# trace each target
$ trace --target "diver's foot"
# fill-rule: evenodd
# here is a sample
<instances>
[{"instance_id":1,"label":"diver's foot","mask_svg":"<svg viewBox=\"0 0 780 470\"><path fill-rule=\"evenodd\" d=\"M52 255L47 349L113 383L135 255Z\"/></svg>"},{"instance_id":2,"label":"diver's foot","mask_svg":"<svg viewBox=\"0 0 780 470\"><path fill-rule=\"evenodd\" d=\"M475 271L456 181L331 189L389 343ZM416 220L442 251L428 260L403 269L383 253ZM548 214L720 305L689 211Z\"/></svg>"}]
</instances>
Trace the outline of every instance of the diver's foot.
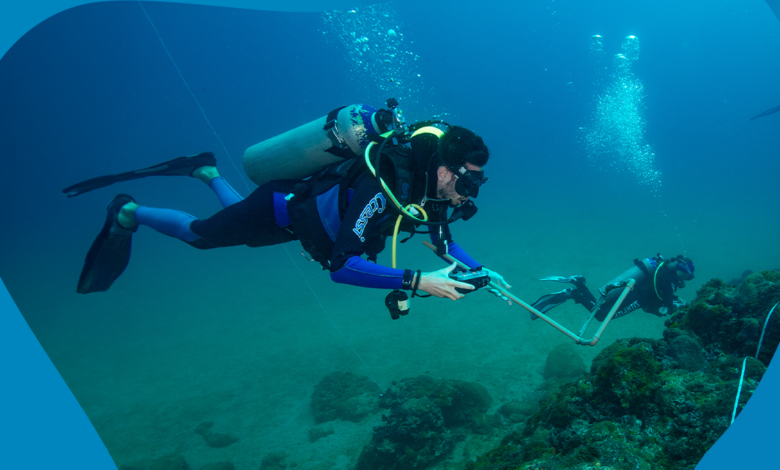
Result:
<instances>
[{"instance_id":1,"label":"diver's foot","mask_svg":"<svg viewBox=\"0 0 780 470\"><path fill-rule=\"evenodd\" d=\"M139 206L134 202L127 202L117 211L116 222L119 226L121 228L134 231L138 225L138 223L135 217L135 211Z\"/></svg>"},{"instance_id":2,"label":"diver's foot","mask_svg":"<svg viewBox=\"0 0 780 470\"><path fill-rule=\"evenodd\" d=\"M203 166L193 170L190 176L198 179L202 181L208 185L212 179L221 176L215 166Z\"/></svg>"}]
</instances>

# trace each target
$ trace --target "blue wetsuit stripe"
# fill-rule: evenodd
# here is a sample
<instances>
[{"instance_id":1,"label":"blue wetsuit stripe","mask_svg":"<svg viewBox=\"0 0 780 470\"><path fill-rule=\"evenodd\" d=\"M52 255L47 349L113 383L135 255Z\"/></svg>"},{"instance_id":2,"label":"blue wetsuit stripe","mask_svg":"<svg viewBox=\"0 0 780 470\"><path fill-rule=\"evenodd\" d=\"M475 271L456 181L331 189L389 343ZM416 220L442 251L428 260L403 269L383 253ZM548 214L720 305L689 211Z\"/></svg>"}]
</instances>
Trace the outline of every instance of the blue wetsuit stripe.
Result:
<instances>
[{"instance_id":1,"label":"blue wetsuit stripe","mask_svg":"<svg viewBox=\"0 0 780 470\"><path fill-rule=\"evenodd\" d=\"M287 200L284 198L288 195L283 193L273 192L273 198L274 214L277 225L281 228L291 225L289 214L287 207Z\"/></svg>"},{"instance_id":2,"label":"blue wetsuit stripe","mask_svg":"<svg viewBox=\"0 0 780 470\"><path fill-rule=\"evenodd\" d=\"M369 262L357 256L350 257L343 267L337 271L331 273L331 277L334 282L343 283L363 287L390 289L402 289L404 271L399 269L395 269Z\"/></svg>"},{"instance_id":3,"label":"blue wetsuit stripe","mask_svg":"<svg viewBox=\"0 0 780 470\"><path fill-rule=\"evenodd\" d=\"M190 230L190 223L197 219L193 216L178 210L170 209L152 208L143 206L139 206L135 212L136 221L141 225L148 226L163 234L177 238L186 242L193 242L201 237Z\"/></svg>"},{"instance_id":4,"label":"blue wetsuit stripe","mask_svg":"<svg viewBox=\"0 0 780 470\"><path fill-rule=\"evenodd\" d=\"M212 179L209 183L209 187L214 191L223 207L227 207L238 202L244 200L233 187L228 184L224 178L220 176Z\"/></svg>"},{"instance_id":5,"label":"blue wetsuit stripe","mask_svg":"<svg viewBox=\"0 0 780 470\"><path fill-rule=\"evenodd\" d=\"M448 254L459 261L465 264L470 268L475 268L481 265L464 251L457 243L450 241L448 245ZM436 230L432 229L430 233L430 239L434 245L437 243L438 235ZM449 237L449 227L446 228L445 236ZM448 263L450 262L442 256L440 256L441 259Z\"/></svg>"}]
</instances>

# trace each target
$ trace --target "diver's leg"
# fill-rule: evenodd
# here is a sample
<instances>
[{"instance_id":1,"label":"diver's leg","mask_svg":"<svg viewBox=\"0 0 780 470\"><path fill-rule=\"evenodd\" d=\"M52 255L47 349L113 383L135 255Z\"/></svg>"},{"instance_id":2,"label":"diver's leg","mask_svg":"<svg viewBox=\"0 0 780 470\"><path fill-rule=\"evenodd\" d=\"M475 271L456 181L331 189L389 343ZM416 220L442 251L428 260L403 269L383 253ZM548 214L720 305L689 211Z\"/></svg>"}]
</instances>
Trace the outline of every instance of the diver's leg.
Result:
<instances>
[{"instance_id":1,"label":"diver's leg","mask_svg":"<svg viewBox=\"0 0 780 470\"><path fill-rule=\"evenodd\" d=\"M583 305L590 313L597 303L596 299L586 286L584 278L583 277L581 282L575 283L575 287L572 293L571 298L577 303Z\"/></svg>"},{"instance_id":2,"label":"diver's leg","mask_svg":"<svg viewBox=\"0 0 780 470\"><path fill-rule=\"evenodd\" d=\"M135 230L138 225L148 226L158 232L181 240L189 243L201 238L191 231L189 227L196 217L178 210L161 208L156 208L141 206L134 202L129 202L122 206L117 215L117 221L119 225L125 228Z\"/></svg>"},{"instance_id":3,"label":"diver's leg","mask_svg":"<svg viewBox=\"0 0 780 470\"><path fill-rule=\"evenodd\" d=\"M227 182L224 178L220 176L215 166L205 166L195 169L191 176L201 180L206 184L214 191L223 207L224 208L243 200L243 198Z\"/></svg>"},{"instance_id":4,"label":"diver's leg","mask_svg":"<svg viewBox=\"0 0 780 470\"><path fill-rule=\"evenodd\" d=\"M616 319L626 315L639 308L640 308L639 299L639 295L633 290L628 294L613 318ZM599 322L603 322L614 305L614 302L610 302L601 305L595 317Z\"/></svg>"},{"instance_id":5,"label":"diver's leg","mask_svg":"<svg viewBox=\"0 0 780 470\"><path fill-rule=\"evenodd\" d=\"M190 244L199 248L245 245L252 247L269 246L298 239L292 234L285 198L299 181L291 180L277 180L268 183L254 190L247 198L226 207L207 219L195 220L190 223L190 230L200 238Z\"/></svg>"},{"instance_id":6,"label":"diver's leg","mask_svg":"<svg viewBox=\"0 0 780 470\"><path fill-rule=\"evenodd\" d=\"M557 292L552 293L541 297L532 304L534 308L542 313L546 312L572 298L577 303L583 305L589 312L596 306L596 299L585 285L586 283L584 276L578 275L566 277L558 276L548 277L540 280L568 283L572 284L573 287ZM538 318L535 314L531 313L531 320Z\"/></svg>"},{"instance_id":7,"label":"diver's leg","mask_svg":"<svg viewBox=\"0 0 780 470\"><path fill-rule=\"evenodd\" d=\"M237 201L207 219L200 219L178 210L140 206L133 201L124 204L118 212L115 220L125 229L135 231L138 225L148 226L158 232L181 240L199 249L245 245L253 247L271 245L296 240L291 230L284 197L291 192L297 181L271 181L253 191L248 198Z\"/></svg>"}]
</instances>

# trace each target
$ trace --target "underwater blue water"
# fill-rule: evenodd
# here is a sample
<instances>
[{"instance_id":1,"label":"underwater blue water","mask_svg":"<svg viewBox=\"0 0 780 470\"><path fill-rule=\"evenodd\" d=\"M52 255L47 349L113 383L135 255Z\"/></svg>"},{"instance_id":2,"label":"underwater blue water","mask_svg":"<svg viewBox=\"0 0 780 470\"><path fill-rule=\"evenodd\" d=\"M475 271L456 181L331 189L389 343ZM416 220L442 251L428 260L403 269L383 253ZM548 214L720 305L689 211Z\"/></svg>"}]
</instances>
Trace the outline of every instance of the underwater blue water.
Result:
<instances>
[{"instance_id":1,"label":"underwater blue water","mask_svg":"<svg viewBox=\"0 0 780 470\"><path fill-rule=\"evenodd\" d=\"M355 360L349 341L370 343L389 326L380 302L363 325L349 315L326 322L316 302L285 311L297 296L311 295L285 250L235 249L202 253L160 235L138 232L129 270L106 295L76 296L75 287L86 250L102 224L106 204L116 192L127 192L146 205L177 208L204 218L220 208L215 198L196 182L182 178L138 180L69 199L59 190L87 178L148 166L178 156L214 150L222 174L245 196L255 187L242 172L241 155L248 146L315 119L338 106L362 101L380 107L386 98L397 96L410 122L436 115L483 135L492 153L476 219L453 229L460 245L517 284L524 299L538 296L545 288L534 281L542 276L583 272L604 282L627 267L635 256L687 254L697 263L697 279L685 290L688 298L709 278L732 279L746 270L778 269L776 176L780 167L780 113L750 121L753 116L780 103L780 23L763 1L543 2L388 2L350 12L288 13L144 2L160 38L137 3L99 3L72 9L48 19L24 36L0 61L0 150L4 163L0 275L37 336L91 418L115 458L126 461L134 452L120 444L122 434L112 427L112 403L131 403L121 413L144 406L144 397L106 399L125 386L111 375L126 366L139 383L155 382L166 373L154 363L176 363L172 350L209 342L200 328L229 330L211 352L250 340L229 328L234 315L257 322L265 342L292 346L272 352L296 367L305 363L314 383L334 365ZM309 268L305 279L329 309L353 312L383 296L333 286L325 274ZM437 340L432 330L441 327L432 318L409 335L422 352L439 356L458 325L454 321ZM623 71L613 58L629 34L639 38L639 56ZM334 333L319 362L304 354L306 341L315 338L319 327ZM388 381L398 364L380 352L356 347L370 367L384 370ZM290 317L314 311L324 326L290 326ZM443 373L459 369L457 360L436 359ZM149 403L157 403L152 395L176 394L174 384L147 396ZM274 347L257 344L251 353L260 358ZM602 35L601 54L593 51L593 34ZM111 358L90 370L92 356ZM160 42L161 37L181 72L180 76ZM637 86L634 93L619 91L624 82ZM140 346L150 361L136 363ZM432 312L452 308L430 301ZM331 327L349 328L346 340ZM526 350L529 361L545 359ZM299 261L296 245L287 249Z\"/></svg>"}]
</instances>

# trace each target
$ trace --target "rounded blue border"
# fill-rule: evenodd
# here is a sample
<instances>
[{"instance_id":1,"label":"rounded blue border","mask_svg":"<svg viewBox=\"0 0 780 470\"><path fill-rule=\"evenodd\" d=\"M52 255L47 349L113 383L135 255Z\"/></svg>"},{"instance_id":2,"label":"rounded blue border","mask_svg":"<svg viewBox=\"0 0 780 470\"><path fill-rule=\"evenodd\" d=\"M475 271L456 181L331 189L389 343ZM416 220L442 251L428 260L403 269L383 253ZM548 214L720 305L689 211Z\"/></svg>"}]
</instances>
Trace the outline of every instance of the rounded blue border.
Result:
<instances>
[{"instance_id":1,"label":"rounded blue border","mask_svg":"<svg viewBox=\"0 0 780 470\"><path fill-rule=\"evenodd\" d=\"M77 6L96 2L73 0L29 0L24 2L12 1L0 2L0 55L4 55L16 41L34 27L46 19L58 13ZM319 11L350 8L360 4L361 0L209 0L191 0L187 1L173 0L168 0L168 3L180 3L221 6L260 10L289 11Z\"/></svg>"},{"instance_id":2,"label":"rounded blue border","mask_svg":"<svg viewBox=\"0 0 780 470\"><path fill-rule=\"evenodd\" d=\"M2 462L8 468L66 468L97 469L116 468L105 447L81 408L32 333L0 279L0 376L3 423L0 427L0 447L3 451ZM780 418L780 406L777 399L780 389L780 373L773 361L748 405L736 421L695 468L703 470L742 468L775 468L779 466L773 450L777 434L774 427ZM91 2L71 0L30 0L26 2L0 2L0 51L4 54L17 40L42 21L64 10ZM280 11L315 11L350 8L362 2L343 0L192 0L185 2L173 2Z\"/></svg>"},{"instance_id":3,"label":"rounded blue border","mask_svg":"<svg viewBox=\"0 0 780 470\"><path fill-rule=\"evenodd\" d=\"M110 469L116 467L109 454L91 423L26 323L1 280L0 281L0 355L2 362L0 368L0 399L2 403L2 424L0 428L0 445L3 468L31 469L60 468Z\"/></svg>"}]
</instances>

